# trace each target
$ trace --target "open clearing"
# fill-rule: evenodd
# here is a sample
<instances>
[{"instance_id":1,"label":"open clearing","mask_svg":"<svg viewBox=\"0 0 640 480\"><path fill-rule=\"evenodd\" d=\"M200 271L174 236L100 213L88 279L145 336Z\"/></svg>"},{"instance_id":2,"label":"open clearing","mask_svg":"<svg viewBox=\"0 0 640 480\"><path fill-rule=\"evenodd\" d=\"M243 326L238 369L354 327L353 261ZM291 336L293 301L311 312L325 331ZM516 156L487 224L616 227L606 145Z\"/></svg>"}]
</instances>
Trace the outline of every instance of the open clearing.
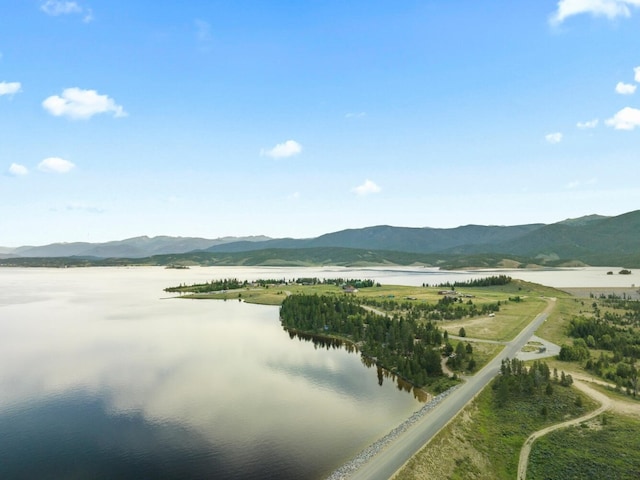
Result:
<instances>
[{"instance_id":1,"label":"open clearing","mask_svg":"<svg viewBox=\"0 0 640 480\"><path fill-rule=\"evenodd\" d=\"M465 319L458 321L443 321L438 324L451 335L457 335L461 327L464 327L467 337L471 337L479 339L502 341L508 341L514 338L530 321L534 317L544 308L546 300L538 297L533 298L528 297L519 302L506 302L501 305L500 310L493 316L486 316L470 319Z\"/></svg>"}]
</instances>

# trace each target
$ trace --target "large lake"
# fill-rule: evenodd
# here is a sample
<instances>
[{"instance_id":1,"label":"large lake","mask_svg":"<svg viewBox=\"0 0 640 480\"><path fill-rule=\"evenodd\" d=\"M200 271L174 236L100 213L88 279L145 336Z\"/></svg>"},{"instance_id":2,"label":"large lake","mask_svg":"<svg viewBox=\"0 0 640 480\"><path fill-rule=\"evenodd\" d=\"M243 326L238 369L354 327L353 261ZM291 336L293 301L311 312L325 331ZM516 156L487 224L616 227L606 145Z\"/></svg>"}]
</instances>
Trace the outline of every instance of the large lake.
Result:
<instances>
[{"instance_id":1,"label":"large lake","mask_svg":"<svg viewBox=\"0 0 640 480\"><path fill-rule=\"evenodd\" d=\"M0 478L158 478L293 479L322 478L404 420L422 404L415 394L399 388L392 378L382 378L377 370L363 364L359 355L340 348L325 348L290 336L280 326L277 307L256 306L233 301L200 301L172 298L163 292L165 286L234 277L239 279L317 277L371 278L385 284L421 285L483 277L495 272L446 272L417 268L344 269L340 268L195 268L188 270L149 268L26 269L0 268ZM510 271L514 277L560 287L631 287L637 276L606 275L607 268L556 271Z\"/></svg>"}]
</instances>

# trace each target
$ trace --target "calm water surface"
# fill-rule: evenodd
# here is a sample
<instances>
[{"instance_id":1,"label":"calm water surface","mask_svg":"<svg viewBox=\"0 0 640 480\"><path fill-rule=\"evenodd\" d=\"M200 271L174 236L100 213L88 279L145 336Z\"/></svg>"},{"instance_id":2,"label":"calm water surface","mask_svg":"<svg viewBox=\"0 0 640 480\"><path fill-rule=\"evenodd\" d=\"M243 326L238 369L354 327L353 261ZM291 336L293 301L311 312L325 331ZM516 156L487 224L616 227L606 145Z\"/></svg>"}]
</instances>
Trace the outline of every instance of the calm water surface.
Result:
<instances>
[{"instance_id":1,"label":"calm water surface","mask_svg":"<svg viewBox=\"0 0 640 480\"><path fill-rule=\"evenodd\" d=\"M320 349L310 342L291 338L280 326L277 308L244 304L238 302L196 301L167 298L161 288L185 281L210 279L212 272L139 268L135 269L0 269L0 478L319 478L329 473L420 407L421 403L387 378L380 387L377 372L363 365L359 355L340 349ZM214 272L222 277L242 272Z\"/></svg>"},{"instance_id":2,"label":"calm water surface","mask_svg":"<svg viewBox=\"0 0 640 480\"><path fill-rule=\"evenodd\" d=\"M440 272L428 269L256 268L235 267L168 270L160 268L0 269L0 478L322 478L402 421L422 405L412 393L402 392L390 377L380 384L376 368L366 368L358 355L339 348L324 348L291 337L280 327L277 308L230 302L182 300L168 297L162 290L166 286L232 277L241 279L315 277L372 278L384 284L432 284L486 276L488 272ZM560 272L513 272L512 276L555 286L629 286L636 277L606 276L607 269L585 269Z\"/></svg>"}]
</instances>

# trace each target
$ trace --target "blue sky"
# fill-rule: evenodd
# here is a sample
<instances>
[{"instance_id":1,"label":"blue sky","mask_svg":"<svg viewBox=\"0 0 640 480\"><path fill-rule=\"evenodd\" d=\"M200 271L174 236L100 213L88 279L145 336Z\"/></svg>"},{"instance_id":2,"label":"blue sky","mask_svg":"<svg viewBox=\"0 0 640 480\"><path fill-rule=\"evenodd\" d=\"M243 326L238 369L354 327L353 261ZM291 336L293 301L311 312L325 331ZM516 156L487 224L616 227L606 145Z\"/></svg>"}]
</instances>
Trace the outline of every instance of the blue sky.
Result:
<instances>
[{"instance_id":1,"label":"blue sky","mask_svg":"<svg viewBox=\"0 0 640 480\"><path fill-rule=\"evenodd\" d=\"M117 0L4 0L0 17L0 245L13 246L68 241L107 241L142 235L311 237L337 230L375 225L450 227L474 223L500 225L553 222L589 214L617 215L640 208L640 188L636 174L640 137L640 9L640 0L470 1L248 1L125 2Z\"/></svg>"}]
</instances>

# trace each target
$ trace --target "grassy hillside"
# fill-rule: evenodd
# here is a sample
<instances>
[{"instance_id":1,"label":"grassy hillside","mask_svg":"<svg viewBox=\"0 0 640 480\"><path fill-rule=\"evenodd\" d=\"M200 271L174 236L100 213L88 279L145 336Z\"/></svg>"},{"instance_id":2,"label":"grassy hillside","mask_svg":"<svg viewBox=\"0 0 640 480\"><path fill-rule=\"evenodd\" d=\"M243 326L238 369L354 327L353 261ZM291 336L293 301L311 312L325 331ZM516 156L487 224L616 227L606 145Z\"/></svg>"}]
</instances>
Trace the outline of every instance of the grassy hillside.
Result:
<instances>
[{"instance_id":1,"label":"grassy hillside","mask_svg":"<svg viewBox=\"0 0 640 480\"><path fill-rule=\"evenodd\" d=\"M515 226L490 226L470 225L449 229L396 227L390 226L377 226L358 229L349 229L323 235L313 239L285 239L271 240L264 242L239 242L211 247L208 251L215 252L234 252L278 248L310 248L333 247L390 251L398 251L416 253L430 253L443 252L462 245L492 245L498 242L515 239L541 228L542 224Z\"/></svg>"},{"instance_id":2,"label":"grassy hillside","mask_svg":"<svg viewBox=\"0 0 640 480\"><path fill-rule=\"evenodd\" d=\"M470 478L488 480L504 479L509 480L516 478L519 451L527 437L532 433L546 426L583 415L596 407L593 401L574 389L553 384L553 393L548 395L543 392L530 395L512 396L505 402L500 401L498 392L490 387L485 388L476 399L461 412L456 419L443 430L404 466L395 478L399 480L444 478L465 480ZM538 477L540 478L563 478L559 477Z\"/></svg>"},{"instance_id":3,"label":"grassy hillside","mask_svg":"<svg viewBox=\"0 0 640 480\"><path fill-rule=\"evenodd\" d=\"M565 265L569 262L597 265L623 265L636 268L640 265L640 252L638 240L640 236L640 210L615 217L590 216L568 220L549 225L538 224L504 227L471 225L450 229L412 228L381 226L346 230L323 235L314 239L283 239L264 242L251 242L233 243L212 247L209 251L217 253L280 249L301 250L322 247L361 249L389 252L405 252L428 255L414 258L416 263L445 264L450 268L472 266L479 267L496 266L504 258L512 257L523 264L536 263L551 266ZM397 263L407 264L406 260Z\"/></svg>"},{"instance_id":4,"label":"grassy hillside","mask_svg":"<svg viewBox=\"0 0 640 480\"><path fill-rule=\"evenodd\" d=\"M640 458L636 453L640 448L640 420L631 417L611 414L607 414L597 420L585 425L557 431L538 440L532 448L527 478L531 480L553 478L615 478L619 480L628 480L637 479L640 471Z\"/></svg>"},{"instance_id":5,"label":"grassy hillside","mask_svg":"<svg viewBox=\"0 0 640 480\"><path fill-rule=\"evenodd\" d=\"M602 258L621 257L637 255L640 247L640 210L615 217L593 218L589 222L558 223L545 226L517 239L503 242L494 246L494 250L524 256L533 256L554 254L563 259L588 259L600 263L598 259Z\"/></svg>"}]
</instances>

